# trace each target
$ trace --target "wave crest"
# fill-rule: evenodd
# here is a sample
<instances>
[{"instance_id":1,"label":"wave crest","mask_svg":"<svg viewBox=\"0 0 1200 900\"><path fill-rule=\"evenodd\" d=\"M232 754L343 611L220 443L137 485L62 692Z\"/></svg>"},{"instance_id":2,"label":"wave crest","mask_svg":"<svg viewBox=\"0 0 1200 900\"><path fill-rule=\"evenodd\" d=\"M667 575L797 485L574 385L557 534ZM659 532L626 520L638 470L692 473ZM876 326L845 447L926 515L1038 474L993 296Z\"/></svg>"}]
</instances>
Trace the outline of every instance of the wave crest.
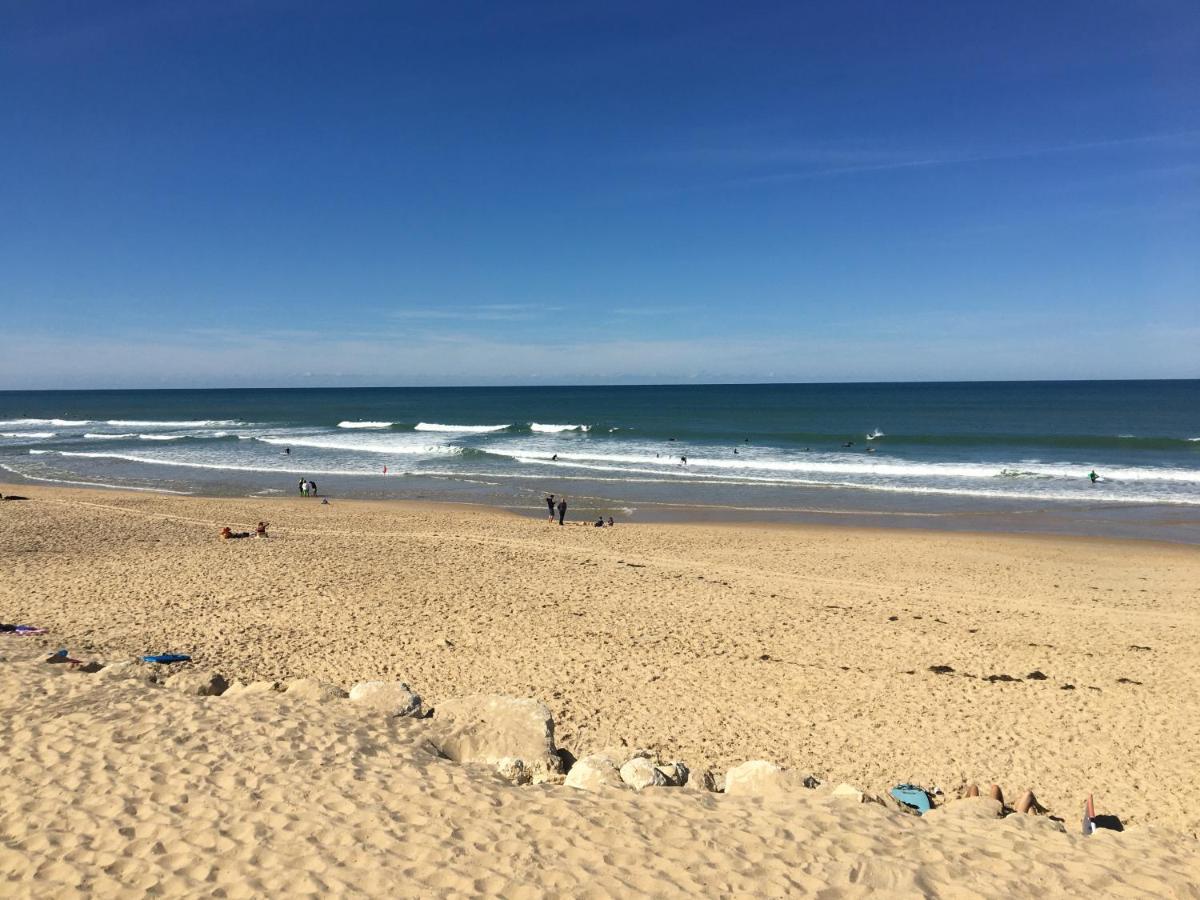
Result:
<instances>
[{"instance_id":1,"label":"wave crest","mask_svg":"<svg viewBox=\"0 0 1200 900\"><path fill-rule=\"evenodd\" d=\"M534 432L545 433L555 433L573 431L587 432L591 430L591 425L575 424L546 424L534 422L530 424L530 430Z\"/></svg>"},{"instance_id":2,"label":"wave crest","mask_svg":"<svg viewBox=\"0 0 1200 900\"><path fill-rule=\"evenodd\" d=\"M413 430L417 431L459 433L489 433L502 431L510 427L512 423L497 425L457 425L434 423L419 422Z\"/></svg>"}]
</instances>

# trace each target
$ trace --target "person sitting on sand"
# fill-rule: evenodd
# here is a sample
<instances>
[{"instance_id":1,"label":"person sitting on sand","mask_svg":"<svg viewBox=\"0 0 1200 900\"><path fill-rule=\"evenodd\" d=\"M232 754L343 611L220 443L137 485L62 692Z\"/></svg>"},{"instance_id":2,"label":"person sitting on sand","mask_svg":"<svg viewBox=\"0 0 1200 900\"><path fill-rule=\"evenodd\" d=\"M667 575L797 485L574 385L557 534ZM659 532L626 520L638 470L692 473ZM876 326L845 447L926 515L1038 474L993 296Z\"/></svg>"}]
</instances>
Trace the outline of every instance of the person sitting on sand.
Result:
<instances>
[{"instance_id":1,"label":"person sitting on sand","mask_svg":"<svg viewBox=\"0 0 1200 900\"><path fill-rule=\"evenodd\" d=\"M268 538L267 530L269 523L263 521L259 521L256 528L256 536L259 538Z\"/></svg>"},{"instance_id":2,"label":"person sitting on sand","mask_svg":"<svg viewBox=\"0 0 1200 900\"><path fill-rule=\"evenodd\" d=\"M594 527L603 527L605 523L602 515L597 517L598 518L594 524Z\"/></svg>"},{"instance_id":3,"label":"person sitting on sand","mask_svg":"<svg viewBox=\"0 0 1200 900\"><path fill-rule=\"evenodd\" d=\"M615 523L613 517L609 516L607 520L607 523L608 527L613 527Z\"/></svg>"}]
</instances>

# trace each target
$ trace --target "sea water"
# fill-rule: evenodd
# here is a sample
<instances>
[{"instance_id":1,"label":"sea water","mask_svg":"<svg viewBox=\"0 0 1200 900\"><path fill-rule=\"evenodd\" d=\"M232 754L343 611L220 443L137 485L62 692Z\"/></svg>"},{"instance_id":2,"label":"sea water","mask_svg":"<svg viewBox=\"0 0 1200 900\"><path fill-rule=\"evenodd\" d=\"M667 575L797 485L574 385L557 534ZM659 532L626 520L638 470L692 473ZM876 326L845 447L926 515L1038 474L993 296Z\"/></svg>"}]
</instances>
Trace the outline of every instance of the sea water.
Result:
<instances>
[{"instance_id":1,"label":"sea water","mask_svg":"<svg viewBox=\"0 0 1200 900\"><path fill-rule=\"evenodd\" d=\"M575 511L647 519L703 515L729 518L898 517L922 526L942 520L972 528L989 518L1019 529L1023 522L1059 522L1051 531L1109 531L1088 522L1122 523L1117 532L1200 541L1200 381L1066 382L711 385L590 387L297 389L0 392L0 465L6 480L218 494L272 494L292 491L301 477L339 495L467 500L521 509L539 509L543 490L569 494Z\"/></svg>"}]
</instances>

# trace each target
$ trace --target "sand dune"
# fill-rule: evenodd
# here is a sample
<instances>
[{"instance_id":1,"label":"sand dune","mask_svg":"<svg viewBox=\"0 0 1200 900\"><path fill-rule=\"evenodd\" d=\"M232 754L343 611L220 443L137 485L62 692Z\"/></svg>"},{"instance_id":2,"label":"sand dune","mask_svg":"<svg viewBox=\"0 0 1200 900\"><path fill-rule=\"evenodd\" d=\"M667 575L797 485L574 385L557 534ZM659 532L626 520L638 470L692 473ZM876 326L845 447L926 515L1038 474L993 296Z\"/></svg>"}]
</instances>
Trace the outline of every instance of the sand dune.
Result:
<instances>
[{"instance_id":1,"label":"sand dune","mask_svg":"<svg viewBox=\"0 0 1200 900\"><path fill-rule=\"evenodd\" d=\"M180 498L4 486L31 499L0 505L0 620L39 623L75 654L110 658L173 649L238 680L311 676L345 685L370 678L404 678L433 705L475 691L538 697L554 711L560 745L578 755L623 743L719 770L758 757L880 794L900 780L940 786L951 797L967 782L999 782L1010 796L1029 786L1072 831L1062 835L1048 818L977 819L940 813L927 821L833 799L824 791L771 801L660 789L595 797L553 785L511 787L486 769L437 760L422 737L425 723L365 715L347 703L303 704L280 695L196 698L132 681L109 681L37 662L38 638L0 637L5 759L0 765L0 869L25 892L141 893L153 883L169 894L357 891L368 894L772 894L818 892L1001 896L1050 891L1115 895L1195 896L1200 685L1196 685L1199 555L1194 548L1141 543L832 529L675 526L563 527L465 507ZM1124 833L1076 837L1079 804L1087 792L1128 826ZM244 526L271 518L270 540L216 541L219 525Z\"/></svg>"}]
</instances>

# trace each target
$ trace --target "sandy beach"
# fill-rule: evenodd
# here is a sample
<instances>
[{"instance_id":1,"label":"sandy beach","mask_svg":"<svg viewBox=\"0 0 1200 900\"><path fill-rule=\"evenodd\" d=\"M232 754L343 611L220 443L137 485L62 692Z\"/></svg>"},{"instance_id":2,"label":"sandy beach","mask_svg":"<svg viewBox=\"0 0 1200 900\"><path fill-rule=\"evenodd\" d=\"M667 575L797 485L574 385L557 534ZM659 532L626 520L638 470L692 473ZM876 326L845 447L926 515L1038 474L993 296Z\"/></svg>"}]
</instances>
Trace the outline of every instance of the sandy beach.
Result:
<instances>
[{"instance_id":1,"label":"sandy beach","mask_svg":"<svg viewBox=\"0 0 1200 900\"><path fill-rule=\"evenodd\" d=\"M1200 877L1200 674L1200 551L1152 542L778 526L552 524L477 507L352 501L218 499L0 485L28 499L0 504L0 620L46 627L47 637L0 637L4 685L3 860L11 888L36 896L53 883L99 893L215 893L231 896L334 891L532 895L867 893L987 897L1039 892L1193 896ZM421 721L366 715L348 703L305 704L282 694L201 697L40 663L55 648L107 662L168 650L192 655L191 667L242 682L313 678L343 686L376 679L405 681L432 708L474 693L539 698L554 715L556 744L578 758L621 745L719 774L755 758L876 795L908 781L957 797L968 783L998 783L1011 799L1030 788L1067 830L1048 817L979 818L953 802L926 821L872 803L848 805L823 789L758 799L670 789L589 794L556 784L509 786L488 770L448 762L429 750ZM1080 804L1088 793L1127 830L1079 837ZM249 529L269 519L270 539L218 540L219 528Z\"/></svg>"}]
</instances>

